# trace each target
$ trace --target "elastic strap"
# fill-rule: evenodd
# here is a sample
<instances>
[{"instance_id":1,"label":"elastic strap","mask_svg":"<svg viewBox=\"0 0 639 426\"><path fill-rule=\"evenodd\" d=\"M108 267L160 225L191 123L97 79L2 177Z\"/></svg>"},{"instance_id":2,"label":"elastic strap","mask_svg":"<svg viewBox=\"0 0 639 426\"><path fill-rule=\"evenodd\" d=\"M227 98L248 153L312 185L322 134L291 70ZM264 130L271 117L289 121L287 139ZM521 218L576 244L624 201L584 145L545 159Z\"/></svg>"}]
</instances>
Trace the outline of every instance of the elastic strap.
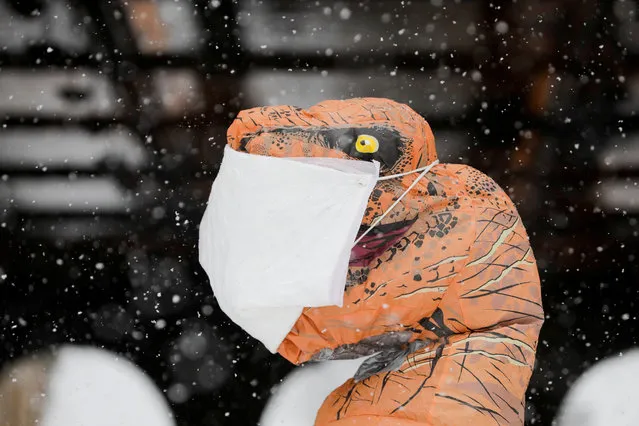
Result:
<instances>
[{"instance_id":1,"label":"elastic strap","mask_svg":"<svg viewBox=\"0 0 639 426\"><path fill-rule=\"evenodd\" d=\"M435 160L434 162L425 167L417 169L411 171L389 176L379 178L378 180L387 180L408 175L422 171L420 174L406 190L380 217L376 219L366 231L355 241L354 245L356 245L373 229L396 207L406 194L408 194L416 185L433 167L439 163L439 160Z\"/></svg>"},{"instance_id":2,"label":"elastic strap","mask_svg":"<svg viewBox=\"0 0 639 426\"><path fill-rule=\"evenodd\" d=\"M435 160L434 162L427 166L412 170L405 172L387 176L381 177L378 178L378 181L382 181L389 180L409 175L414 173L421 172L425 170L427 171L439 162L439 160ZM418 181L419 179L424 176L419 176Z\"/></svg>"}]
</instances>

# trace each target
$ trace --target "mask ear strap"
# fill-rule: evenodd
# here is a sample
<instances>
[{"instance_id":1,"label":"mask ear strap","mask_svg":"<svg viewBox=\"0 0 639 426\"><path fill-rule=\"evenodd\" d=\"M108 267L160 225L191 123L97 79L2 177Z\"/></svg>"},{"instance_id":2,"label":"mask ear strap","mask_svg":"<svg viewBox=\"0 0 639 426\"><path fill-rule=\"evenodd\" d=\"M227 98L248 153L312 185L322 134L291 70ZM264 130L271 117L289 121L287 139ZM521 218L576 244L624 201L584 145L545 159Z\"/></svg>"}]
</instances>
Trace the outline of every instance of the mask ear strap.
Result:
<instances>
[{"instance_id":1,"label":"mask ear strap","mask_svg":"<svg viewBox=\"0 0 639 426\"><path fill-rule=\"evenodd\" d=\"M439 161L440 160L437 160L431 164L427 166L416 169L401 173L386 176L380 177L379 176L378 181L392 180L393 179L413 174L414 173L421 172L429 169ZM419 180L421 177L417 179Z\"/></svg>"},{"instance_id":2,"label":"mask ear strap","mask_svg":"<svg viewBox=\"0 0 639 426\"><path fill-rule=\"evenodd\" d=\"M439 160L435 160L434 162L427 166L423 168L423 171L420 174L406 190L381 216L377 218L365 232L355 241L354 245L356 245L373 229L396 207L406 194L408 194L417 184L435 165L439 164ZM379 178L379 180L387 180L408 175L420 171L421 169L418 169L395 175Z\"/></svg>"}]
</instances>

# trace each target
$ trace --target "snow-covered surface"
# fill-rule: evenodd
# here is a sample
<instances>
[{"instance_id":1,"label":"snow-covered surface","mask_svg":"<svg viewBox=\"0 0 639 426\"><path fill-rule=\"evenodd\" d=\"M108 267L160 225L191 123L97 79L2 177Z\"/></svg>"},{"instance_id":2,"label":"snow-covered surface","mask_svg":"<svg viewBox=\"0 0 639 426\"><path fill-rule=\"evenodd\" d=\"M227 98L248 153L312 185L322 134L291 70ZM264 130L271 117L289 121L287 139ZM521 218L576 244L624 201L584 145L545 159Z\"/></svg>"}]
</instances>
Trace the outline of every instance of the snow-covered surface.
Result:
<instances>
[{"instance_id":1,"label":"snow-covered surface","mask_svg":"<svg viewBox=\"0 0 639 426\"><path fill-rule=\"evenodd\" d=\"M260 420L260 426L313 426L316 415L323 402L330 393L349 379L352 378L365 358L351 360L340 360L326 361L315 364L309 364L297 368L290 373L274 391L274 393L267 403Z\"/></svg>"},{"instance_id":2,"label":"snow-covered surface","mask_svg":"<svg viewBox=\"0 0 639 426\"><path fill-rule=\"evenodd\" d=\"M88 347L65 346L61 349L50 374L46 400L40 426L47 426L171 426L175 424L168 404L155 384L136 366L128 360L105 351Z\"/></svg>"},{"instance_id":3,"label":"snow-covered surface","mask_svg":"<svg viewBox=\"0 0 639 426\"><path fill-rule=\"evenodd\" d=\"M625 181L620 179L608 179L595 187L595 191L594 196L597 202L604 210L617 211L635 212L639 211L639 186L636 185L634 180Z\"/></svg>"},{"instance_id":4,"label":"snow-covered surface","mask_svg":"<svg viewBox=\"0 0 639 426\"><path fill-rule=\"evenodd\" d=\"M110 119L120 111L122 106L119 100L113 85L106 75L100 75L97 70L79 69L71 70L60 70L28 71L5 69L0 74L0 114L15 117L54 117L62 119L67 118L106 118Z\"/></svg>"},{"instance_id":5,"label":"snow-covered surface","mask_svg":"<svg viewBox=\"0 0 639 426\"><path fill-rule=\"evenodd\" d=\"M23 52L26 48L35 43L60 47L67 51L74 52L82 52L87 50L89 41L87 26L80 22L67 0L51 0L46 2L47 7L43 8L37 16L23 17L16 13L4 2L0 1L0 38L2 42L0 49L14 53Z\"/></svg>"},{"instance_id":6,"label":"snow-covered surface","mask_svg":"<svg viewBox=\"0 0 639 426\"><path fill-rule=\"evenodd\" d=\"M601 168L609 171L613 171L625 169L639 169L639 133L632 132L626 135L614 137L609 140L602 151L598 156L599 164Z\"/></svg>"},{"instance_id":7,"label":"snow-covered surface","mask_svg":"<svg viewBox=\"0 0 639 426\"><path fill-rule=\"evenodd\" d=\"M133 170L138 169L143 166L148 157L140 141L129 131L125 127L101 132L91 132L78 128L40 127L35 129L16 128L0 132L0 166L5 166L30 170L46 168L85 169L95 167L102 162L112 161L124 165Z\"/></svg>"},{"instance_id":8,"label":"snow-covered surface","mask_svg":"<svg viewBox=\"0 0 639 426\"><path fill-rule=\"evenodd\" d=\"M109 177L101 178L78 178L72 181L65 177L48 177L44 179L33 177L12 178L7 182L0 182L0 195L9 202L9 207L16 208L21 211L37 212L92 213L126 213L137 204L138 198L121 188L115 179Z\"/></svg>"},{"instance_id":9,"label":"snow-covered surface","mask_svg":"<svg viewBox=\"0 0 639 426\"><path fill-rule=\"evenodd\" d=\"M562 403L558 418L558 426L634 426L639 425L639 349L633 349L618 356L606 359L593 366L582 375L573 386Z\"/></svg>"},{"instance_id":10,"label":"snow-covered surface","mask_svg":"<svg viewBox=\"0 0 639 426\"><path fill-rule=\"evenodd\" d=\"M324 75L320 73L311 73L300 71L274 71L263 69L258 69L247 73L242 90L251 106L272 105L295 105L303 108L328 99L342 99L354 97L383 97L407 104L431 119L445 116L462 114L473 105L473 92L477 89L474 79L480 79L480 75L476 73L465 77L450 73L450 70L442 69L435 73L404 74L384 73L374 70L364 71L332 70ZM441 84L444 79L447 84Z\"/></svg>"}]
</instances>

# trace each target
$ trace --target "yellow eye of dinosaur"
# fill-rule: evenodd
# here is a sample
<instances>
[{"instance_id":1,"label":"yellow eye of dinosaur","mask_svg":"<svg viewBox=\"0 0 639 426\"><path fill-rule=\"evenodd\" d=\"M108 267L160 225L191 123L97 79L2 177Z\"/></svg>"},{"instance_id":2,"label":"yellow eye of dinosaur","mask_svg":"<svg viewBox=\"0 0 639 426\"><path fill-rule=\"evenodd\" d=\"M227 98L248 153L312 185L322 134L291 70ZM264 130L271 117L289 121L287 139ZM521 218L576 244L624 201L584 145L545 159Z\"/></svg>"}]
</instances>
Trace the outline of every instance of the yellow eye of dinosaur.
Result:
<instances>
[{"instance_id":1,"label":"yellow eye of dinosaur","mask_svg":"<svg viewBox=\"0 0 639 426\"><path fill-rule=\"evenodd\" d=\"M374 137L369 135L359 135L356 141L355 147L358 152L363 153L376 153L379 149L379 144L378 140Z\"/></svg>"}]
</instances>

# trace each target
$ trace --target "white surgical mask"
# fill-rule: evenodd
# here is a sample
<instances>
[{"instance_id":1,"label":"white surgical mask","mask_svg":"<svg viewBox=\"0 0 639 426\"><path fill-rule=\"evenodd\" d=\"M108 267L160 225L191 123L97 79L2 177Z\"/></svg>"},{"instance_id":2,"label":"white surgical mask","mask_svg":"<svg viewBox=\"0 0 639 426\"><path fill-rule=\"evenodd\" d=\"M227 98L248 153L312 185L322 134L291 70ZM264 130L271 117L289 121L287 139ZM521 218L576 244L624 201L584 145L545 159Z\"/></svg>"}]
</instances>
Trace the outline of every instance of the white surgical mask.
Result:
<instances>
[{"instance_id":1,"label":"white surgical mask","mask_svg":"<svg viewBox=\"0 0 639 426\"><path fill-rule=\"evenodd\" d=\"M200 226L199 259L209 278L220 307L229 318L275 353L305 307L342 306L351 248L360 240L355 241L371 193L377 182L421 171L420 175L387 211L377 219L360 239L378 224L437 162L418 170L398 175L379 177L379 163L316 157L280 158L240 153L227 146L217 178L213 184L207 208Z\"/></svg>"}]
</instances>

